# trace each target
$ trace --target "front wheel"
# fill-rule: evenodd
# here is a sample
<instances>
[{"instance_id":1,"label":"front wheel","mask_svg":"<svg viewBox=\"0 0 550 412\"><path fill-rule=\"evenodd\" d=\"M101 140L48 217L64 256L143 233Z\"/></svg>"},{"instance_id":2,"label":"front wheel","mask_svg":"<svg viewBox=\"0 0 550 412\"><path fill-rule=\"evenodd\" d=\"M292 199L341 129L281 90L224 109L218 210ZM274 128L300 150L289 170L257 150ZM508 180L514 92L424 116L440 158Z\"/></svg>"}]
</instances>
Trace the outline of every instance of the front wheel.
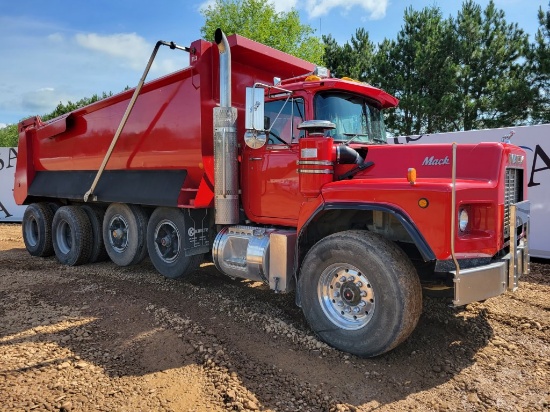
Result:
<instances>
[{"instance_id":1,"label":"front wheel","mask_svg":"<svg viewBox=\"0 0 550 412\"><path fill-rule=\"evenodd\" d=\"M299 291L304 314L310 326L321 339L333 347L358 356L367 357L379 355L392 349L405 340L415 328L422 310L422 299L421 286L415 269L403 251L390 241L378 235L365 231L345 231L328 236L315 244L305 257L299 280Z\"/></svg>"}]
</instances>

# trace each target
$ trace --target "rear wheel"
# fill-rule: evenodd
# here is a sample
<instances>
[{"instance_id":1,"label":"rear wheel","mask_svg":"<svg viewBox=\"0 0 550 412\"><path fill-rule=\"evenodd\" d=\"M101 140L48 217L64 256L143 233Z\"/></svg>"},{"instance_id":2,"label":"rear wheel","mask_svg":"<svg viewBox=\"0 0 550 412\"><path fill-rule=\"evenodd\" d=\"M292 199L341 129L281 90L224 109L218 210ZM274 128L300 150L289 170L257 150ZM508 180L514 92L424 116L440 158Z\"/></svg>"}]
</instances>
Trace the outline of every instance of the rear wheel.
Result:
<instances>
[{"instance_id":1,"label":"rear wheel","mask_svg":"<svg viewBox=\"0 0 550 412\"><path fill-rule=\"evenodd\" d=\"M160 273L166 277L174 279L182 277L198 268L203 259L203 254L186 256L184 248L184 238L187 234L184 217L181 210L172 208L160 207L155 210L151 216L148 224L147 237L149 256L154 266Z\"/></svg>"},{"instance_id":2,"label":"rear wheel","mask_svg":"<svg viewBox=\"0 0 550 412\"><path fill-rule=\"evenodd\" d=\"M127 266L137 264L143 260L147 254L146 234L148 217L144 210L140 206L118 203L113 203L106 210L103 222L103 237L106 250L109 256L114 263L120 266Z\"/></svg>"},{"instance_id":3,"label":"rear wheel","mask_svg":"<svg viewBox=\"0 0 550 412\"><path fill-rule=\"evenodd\" d=\"M89 257L92 249L92 236L90 222L84 211L79 206L63 206L58 209L55 214L52 225L52 237L55 254L60 263L72 266L79 265L88 262Z\"/></svg>"},{"instance_id":4,"label":"rear wheel","mask_svg":"<svg viewBox=\"0 0 550 412\"><path fill-rule=\"evenodd\" d=\"M32 256L46 257L54 254L51 231L53 218L54 214L47 203L33 203L28 206L24 213L22 224L22 231L25 247Z\"/></svg>"},{"instance_id":5,"label":"rear wheel","mask_svg":"<svg viewBox=\"0 0 550 412\"><path fill-rule=\"evenodd\" d=\"M99 206L95 205L86 205L81 206L83 211L86 213L90 221L92 236L92 244L89 262L92 263L104 261L108 259L108 256L103 239L102 226L105 213L105 210Z\"/></svg>"},{"instance_id":6,"label":"rear wheel","mask_svg":"<svg viewBox=\"0 0 550 412\"><path fill-rule=\"evenodd\" d=\"M365 231L346 231L326 237L313 246L306 256L302 266L299 282L299 291L304 314L314 332L324 341L335 348L363 357L377 356L390 350L406 339L414 329L421 314L422 304L421 286L415 269L405 253L391 242L381 236Z\"/></svg>"}]
</instances>

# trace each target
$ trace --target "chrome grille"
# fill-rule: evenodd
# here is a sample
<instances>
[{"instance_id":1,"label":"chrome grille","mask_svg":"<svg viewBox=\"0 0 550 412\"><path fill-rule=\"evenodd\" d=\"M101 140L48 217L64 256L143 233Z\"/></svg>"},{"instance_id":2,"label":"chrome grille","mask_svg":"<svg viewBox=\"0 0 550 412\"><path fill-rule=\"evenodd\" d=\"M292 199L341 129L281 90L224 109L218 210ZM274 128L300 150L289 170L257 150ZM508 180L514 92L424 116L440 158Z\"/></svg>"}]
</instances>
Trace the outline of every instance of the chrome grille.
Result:
<instances>
[{"instance_id":1,"label":"chrome grille","mask_svg":"<svg viewBox=\"0 0 550 412\"><path fill-rule=\"evenodd\" d=\"M522 189L523 185L522 178L522 169L507 168L506 171L505 181L504 216L504 239L509 238L510 234L509 222L510 210L510 205L522 201Z\"/></svg>"}]
</instances>

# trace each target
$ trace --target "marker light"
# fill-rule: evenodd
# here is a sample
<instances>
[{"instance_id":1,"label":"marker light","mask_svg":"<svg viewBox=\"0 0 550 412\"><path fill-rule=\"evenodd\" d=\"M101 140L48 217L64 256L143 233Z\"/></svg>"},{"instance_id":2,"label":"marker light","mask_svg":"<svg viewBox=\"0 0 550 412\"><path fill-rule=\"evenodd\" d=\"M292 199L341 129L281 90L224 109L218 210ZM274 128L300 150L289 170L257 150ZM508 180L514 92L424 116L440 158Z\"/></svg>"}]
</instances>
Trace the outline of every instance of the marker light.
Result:
<instances>
[{"instance_id":1,"label":"marker light","mask_svg":"<svg viewBox=\"0 0 550 412\"><path fill-rule=\"evenodd\" d=\"M466 209L460 209L458 219L459 229L462 233L463 232L468 228L468 224L469 218L468 213Z\"/></svg>"},{"instance_id":2,"label":"marker light","mask_svg":"<svg viewBox=\"0 0 550 412\"><path fill-rule=\"evenodd\" d=\"M424 198L422 198L418 200L418 206L421 208L427 208L429 206L429 202L428 199Z\"/></svg>"},{"instance_id":3,"label":"marker light","mask_svg":"<svg viewBox=\"0 0 550 412\"><path fill-rule=\"evenodd\" d=\"M416 169L414 168L409 168L407 174L407 179L410 184L413 185L415 184L417 175L416 174Z\"/></svg>"},{"instance_id":4,"label":"marker light","mask_svg":"<svg viewBox=\"0 0 550 412\"><path fill-rule=\"evenodd\" d=\"M307 82L314 81L320 81L321 79L321 77L314 75L310 75L305 78L306 83Z\"/></svg>"}]
</instances>

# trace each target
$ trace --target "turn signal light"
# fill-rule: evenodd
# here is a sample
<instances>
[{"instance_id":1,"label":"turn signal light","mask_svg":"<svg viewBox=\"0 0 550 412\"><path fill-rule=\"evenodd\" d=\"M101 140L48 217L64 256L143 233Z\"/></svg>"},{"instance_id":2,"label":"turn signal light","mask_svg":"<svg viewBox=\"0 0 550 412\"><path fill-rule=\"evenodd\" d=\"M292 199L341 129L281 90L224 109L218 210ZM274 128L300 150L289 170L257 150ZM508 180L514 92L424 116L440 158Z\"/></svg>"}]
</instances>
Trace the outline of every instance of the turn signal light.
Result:
<instances>
[{"instance_id":1,"label":"turn signal light","mask_svg":"<svg viewBox=\"0 0 550 412\"><path fill-rule=\"evenodd\" d=\"M316 81L320 81L321 79L321 77L314 75L310 75L305 78L306 83L307 82Z\"/></svg>"},{"instance_id":2,"label":"turn signal light","mask_svg":"<svg viewBox=\"0 0 550 412\"><path fill-rule=\"evenodd\" d=\"M415 184L417 176L415 168L409 168L407 174L407 179L410 184L413 185Z\"/></svg>"}]
</instances>

